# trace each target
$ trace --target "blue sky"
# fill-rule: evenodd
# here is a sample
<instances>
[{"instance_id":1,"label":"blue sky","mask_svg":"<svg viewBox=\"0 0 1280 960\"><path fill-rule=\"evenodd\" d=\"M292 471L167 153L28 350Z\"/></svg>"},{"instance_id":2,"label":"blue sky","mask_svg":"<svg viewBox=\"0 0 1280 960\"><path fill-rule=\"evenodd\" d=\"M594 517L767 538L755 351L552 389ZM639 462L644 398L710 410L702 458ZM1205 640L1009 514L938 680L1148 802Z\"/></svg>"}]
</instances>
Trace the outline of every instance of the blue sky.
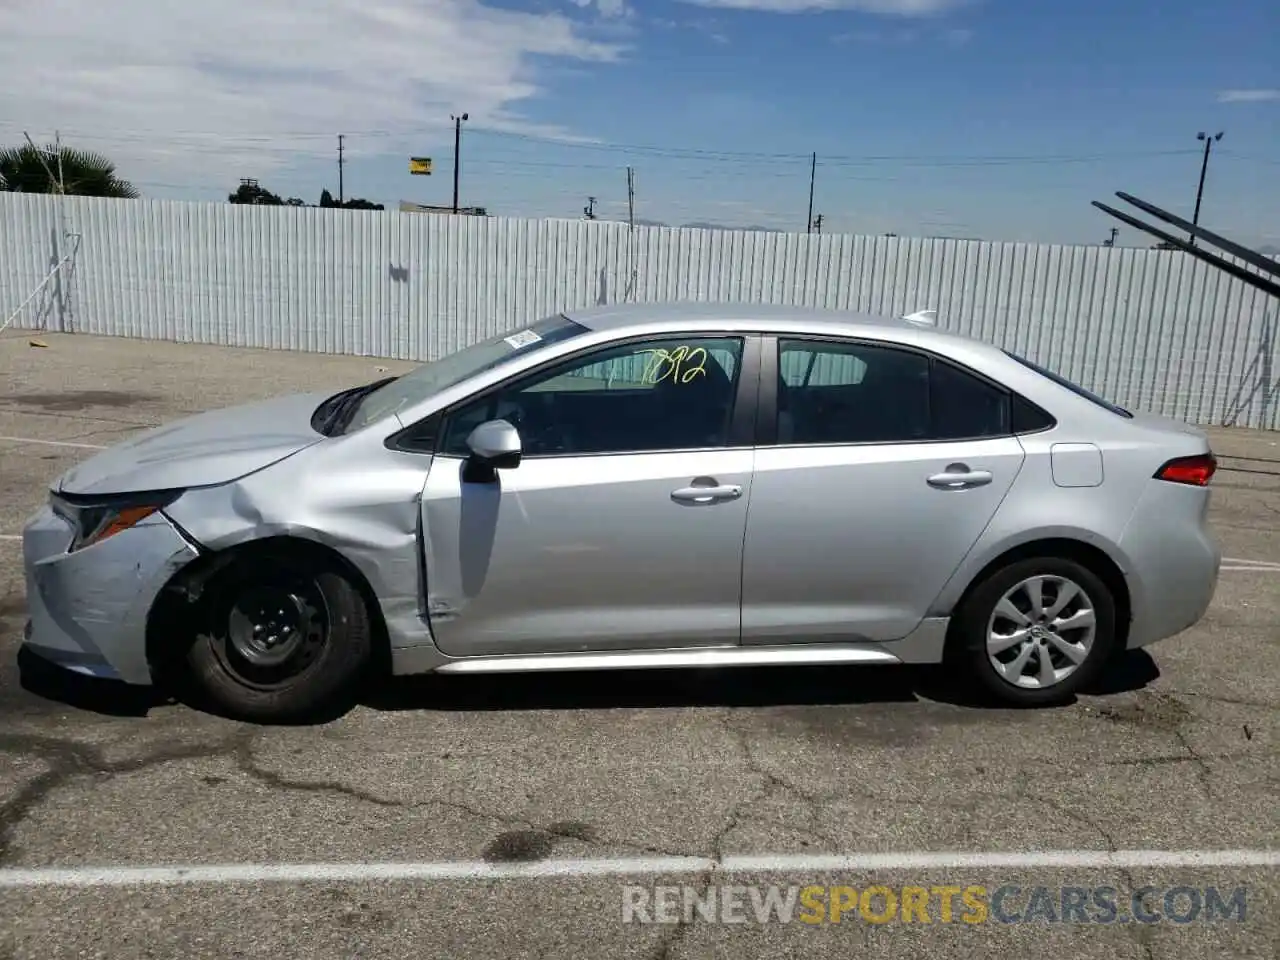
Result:
<instances>
[{"instance_id":1,"label":"blue sky","mask_svg":"<svg viewBox=\"0 0 1280 960\"><path fill-rule=\"evenodd\" d=\"M653 0L385 0L376 23L357 0L319 0L303 25L288 0L227 0L216 12L183 10L151 0L122 0L124 25L147 18L153 35L135 48L101 41L121 23L82 0L84 17L44 15L34 0L18 0L28 16L0 15L0 56L69 60L59 71L61 93L0 93L0 135L61 136L110 153L150 196L221 200L242 175L314 202L323 186L336 190L336 133L347 134L346 193L382 201L450 202L452 186L452 112L470 111L463 139L462 202L512 216L578 216L591 194L602 217L626 216L626 165L635 167L637 216L676 224L694 221L805 229L811 150L818 154L814 205L827 231L1090 243L1104 239L1114 222L1088 204L1123 190L1190 215L1202 156L1197 131L1226 132L1210 163L1201 222L1255 244L1280 245L1280 8L1273 0L1109 0ZM434 156L436 175L410 178L406 168L410 153ZM1118 242L1150 245L1151 239L1123 227ZM103 110L94 93L126 101Z\"/></svg>"}]
</instances>

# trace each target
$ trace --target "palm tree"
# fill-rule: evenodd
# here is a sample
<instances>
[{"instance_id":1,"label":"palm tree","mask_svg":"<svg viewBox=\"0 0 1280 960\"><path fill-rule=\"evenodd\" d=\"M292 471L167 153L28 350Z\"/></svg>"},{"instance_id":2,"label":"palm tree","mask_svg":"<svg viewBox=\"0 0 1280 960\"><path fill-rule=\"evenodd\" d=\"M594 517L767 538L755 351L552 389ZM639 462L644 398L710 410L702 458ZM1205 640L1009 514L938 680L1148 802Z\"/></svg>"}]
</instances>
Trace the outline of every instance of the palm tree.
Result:
<instances>
[{"instance_id":1,"label":"palm tree","mask_svg":"<svg viewBox=\"0 0 1280 960\"><path fill-rule=\"evenodd\" d=\"M0 150L0 190L33 193L60 193L104 197L137 198L140 194L132 184L116 175L114 163L101 154L57 145L49 145L39 148L27 144L19 147Z\"/></svg>"}]
</instances>

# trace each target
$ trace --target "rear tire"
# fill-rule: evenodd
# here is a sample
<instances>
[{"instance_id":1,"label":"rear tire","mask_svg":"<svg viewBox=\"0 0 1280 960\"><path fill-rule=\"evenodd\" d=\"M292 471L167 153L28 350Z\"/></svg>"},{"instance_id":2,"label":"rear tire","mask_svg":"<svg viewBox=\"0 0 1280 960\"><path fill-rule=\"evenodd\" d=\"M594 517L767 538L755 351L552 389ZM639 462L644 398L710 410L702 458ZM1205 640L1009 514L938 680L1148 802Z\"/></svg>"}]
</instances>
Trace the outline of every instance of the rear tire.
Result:
<instances>
[{"instance_id":1,"label":"rear tire","mask_svg":"<svg viewBox=\"0 0 1280 960\"><path fill-rule=\"evenodd\" d=\"M246 554L219 573L206 586L201 601L201 625L186 657L189 678L218 711L235 718L260 722L289 722L315 716L342 705L371 658L372 634L369 612L359 591L336 565L306 550L285 549Z\"/></svg>"},{"instance_id":2,"label":"rear tire","mask_svg":"<svg viewBox=\"0 0 1280 960\"><path fill-rule=\"evenodd\" d=\"M1049 556L1021 560L990 573L968 596L954 617L951 656L982 689L1007 705L1031 707L1069 703L1078 690L1094 681L1107 664L1117 641L1115 598L1101 578L1077 561Z\"/></svg>"}]
</instances>

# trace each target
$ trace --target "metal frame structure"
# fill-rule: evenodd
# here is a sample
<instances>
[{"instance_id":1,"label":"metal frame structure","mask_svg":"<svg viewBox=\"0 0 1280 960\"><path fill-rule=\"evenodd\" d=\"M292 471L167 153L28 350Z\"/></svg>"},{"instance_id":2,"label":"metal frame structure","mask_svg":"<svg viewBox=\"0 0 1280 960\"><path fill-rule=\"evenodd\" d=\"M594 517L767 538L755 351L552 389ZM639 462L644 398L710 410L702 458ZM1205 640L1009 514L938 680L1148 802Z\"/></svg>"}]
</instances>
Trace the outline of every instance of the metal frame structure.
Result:
<instances>
[{"instance_id":1,"label":"metal frame structure","mask_svg":"<svg viewBox=\"0 0 1280 960\"><path fill-rule=\"evenodd\" d=\"M1211 244L1256 268L1264 275L1252 272L1246 268L1200 248L1159 228L1145 223L1133 216L1097 201L1091 204L1132 227L1149 234L1174 247L1226 272L1245 283L1280 299L1280 283L1268 277L1280 277L1280 262L1185 220L1148 202L1118 190L1116 196L1158 219L1188 233L1191 237Z\"/></svg>"}]
</instances>

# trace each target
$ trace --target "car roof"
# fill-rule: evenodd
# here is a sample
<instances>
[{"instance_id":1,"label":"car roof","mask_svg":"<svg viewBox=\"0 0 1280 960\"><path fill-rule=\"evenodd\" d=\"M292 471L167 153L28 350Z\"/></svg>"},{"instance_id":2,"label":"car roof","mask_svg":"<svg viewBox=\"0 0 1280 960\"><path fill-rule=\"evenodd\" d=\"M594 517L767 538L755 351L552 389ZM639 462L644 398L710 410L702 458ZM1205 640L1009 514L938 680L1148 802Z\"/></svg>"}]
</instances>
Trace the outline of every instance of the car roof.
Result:
<instances>
[{"instance_id":1,"label":"car roof","mask_svg":"<svg viewBox=\"0 0 1280 960\"><path fill-rule=\"evenodd\" d=\"M887 324L906 325L902 320L861 312L782 305L700 302L646 303L614 304L565 312L570 319L594 330L613 330L635 325L676 324L694 321L722 321L758 323L766 326L819 323L845 325Z\"/></svg>"},{"instance_id":2,"label":"car roof","mask_svg":"<svg viewBox=\"0 0 1280 960\"><path fill-rule=\"evenodd\" d=\"M942 331L932 324L913 321L900 316L882 315L859 311L784 305L701 302L663 302L616 304L564 311L564 316L596 332L618 332L634 326L648 329L677 328L691 324L700 327L724 325L766 332L785 332L855 336L861 334L904 342L966 348L989 352L991 345L963 335Z\"/></svg>"}]
</instances>

